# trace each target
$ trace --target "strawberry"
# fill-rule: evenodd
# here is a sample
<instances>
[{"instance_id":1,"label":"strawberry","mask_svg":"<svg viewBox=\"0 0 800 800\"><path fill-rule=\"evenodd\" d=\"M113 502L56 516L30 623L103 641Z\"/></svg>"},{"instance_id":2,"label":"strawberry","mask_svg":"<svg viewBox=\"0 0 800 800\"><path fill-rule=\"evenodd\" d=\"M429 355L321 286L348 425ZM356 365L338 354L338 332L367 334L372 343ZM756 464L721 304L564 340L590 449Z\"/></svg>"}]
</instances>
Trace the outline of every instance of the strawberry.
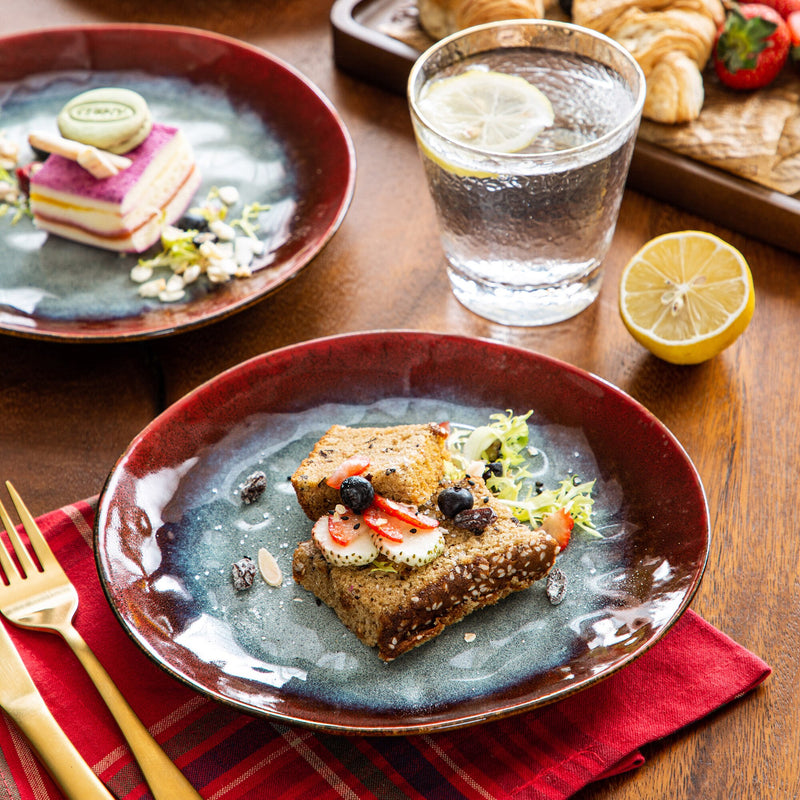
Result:
<instances>
[{"instance_id":1,"label":"strawberry","mask_svg":"<svg viewBox=\"0 0 800 800\"><path fill-rule=\"evenodd\" d=\"M439 523L435 518L423 514L413 505L397 502L376 493L374 499L374 505L389 515L419 528L430 529L437 527Z\"/></svg>"},{"instance_id":2,"label":"strawberry","mask_svg":"<svg viewBox=\"0 0 800 800\"><path fill-rule=\"evenodd\" d=\"M385 512L373 505L364 512L363 517L365 522L370 528L381 536L391 541L399 543L404 541L405 535L411 533L413 526Z\"/></svg>"},{"instance_id":3,"label":"strawberry","mask_svg":"<svg viewBox=\"0 0 800 800\"><path fill-rule=\"evenodd\" d=\"M363 520L358 515L346 512L341 514L336 512L328 518L328 531L332 540L338 544L343 546L347 546L358 535L358 531L363 524Z\"/></svg>"},{"instance_id":4,"label":"strawberry","mask_svg":"<svg viewBox=\"0 0 800 800\"><path fill-rule=\"evenodd\" d=\"M30 177L41 168L42 164L34 161L20 167L15 170L15 174L20 192L27 197L30 192Z\"/></svg>"},{"instance_id":5,"label":"strawberry","mask_svg":"<svg viewBox=\"0 0 800 800\"><path fill-rule=\"evenodd\" d=\"M561 550L565 549L571 538L571 532L574 526L574 521L571 516L565 509L561 508L549 514L543 518L541 527L557 542Z\"/></svg>"},{"instance_id":6,"label":"strawberry","mask_svg":"<svg viewBox=\"0 0 800 800\"><path fill-rule=\"evenodd\" d=\"M777 76L788 58L790 43L789 29L780 14L774 9L758 3L750 3L731 8L727 12L725 20L718 33L714 51L714 65L721 82L734 89L754 89L769 85Z\"/></svg>"},{"instance_id":7,"label":"strawberry","mask_svg":"<svg viewBox=\"0 0 800 800\"><path fill-rule=\"evenodd\" d=\"M792 46L790 53L791 60L796 64L800 63L800 10L791 13L786 19L786 23L790 33Z\"/></svg>"},{"instance_id":8,"label":"strawberry","mask_svg":"<svg viewBox=\"0 0 800 800\"><path fill-rule=\"evenodd\" d=\"M369 466L370 460L363 456L356 455L344 460L332 473L325 482L332 488L339 489L345 478L362 474Z\"/></svg>"},{"instance_id":9,"label":"strawberry","mask_svg":"<svg viewBox=\"0 0 800 800\"><path fill-rule=\"evenodd\" d=\"M774 9L780 14L782 18L787 19L794 12L800 10L800 0L759 0L760 3Z\"/></svg>"},{"instance_id":10,"label":"strawberry","mask_svg":"<svg viewBox=\"0 0 800 800\"><path fill-rule=\"evenodd\" d=\"M391 561L417 567L428 563L440 555L445 547L445 541L437 520L421 515L414 507L392 501L375 494L376 502L364 512L363 519L373 532L372 541L380 553ZM420 518L433 524L429 527L422 527L419 523ZM388 511L377 505L382 501L392 510ZM393 511L401 511L403 518L393 515Z\"/></svg>"}]
</instances>

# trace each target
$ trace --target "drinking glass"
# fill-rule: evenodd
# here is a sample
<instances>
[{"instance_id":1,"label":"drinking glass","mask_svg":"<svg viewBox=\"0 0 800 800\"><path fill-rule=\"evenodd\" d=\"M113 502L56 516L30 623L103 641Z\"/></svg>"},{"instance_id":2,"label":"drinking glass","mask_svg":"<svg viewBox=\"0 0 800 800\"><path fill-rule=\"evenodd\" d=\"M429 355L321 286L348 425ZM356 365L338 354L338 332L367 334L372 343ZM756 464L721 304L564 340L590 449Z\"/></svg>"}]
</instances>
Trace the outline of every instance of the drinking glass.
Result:
<instances>
[{"instance_id":1,"label":"drinking glass","mask_svg":"<svg viewBox=\"0 0 800 800\"><path fill-rule=\"evenodd\" d=\"M574 316L595 301L602 282L602 265L614 233L646 92L644 75L632 55L605 35L571 24L545 20L522 20L486 24L459 32L436 43L420 56L409 73L408 96L413 126L436 211L452 290L462 304L483 318L509 325L533 326L558 322ZM522 76L550 100L555 121L521 152L499 153L459 141L440 131L423 111L425 95L432 83L473 69Z\"/></svg>"}]
</instances>

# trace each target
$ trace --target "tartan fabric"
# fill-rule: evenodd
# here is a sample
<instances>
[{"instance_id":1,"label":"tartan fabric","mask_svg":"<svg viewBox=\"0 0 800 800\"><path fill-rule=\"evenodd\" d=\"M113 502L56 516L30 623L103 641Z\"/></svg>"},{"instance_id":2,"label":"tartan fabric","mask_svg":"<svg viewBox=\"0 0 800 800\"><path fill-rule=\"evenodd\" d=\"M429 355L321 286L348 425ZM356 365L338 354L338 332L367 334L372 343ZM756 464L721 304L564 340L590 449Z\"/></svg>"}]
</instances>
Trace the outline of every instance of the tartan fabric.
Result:
<instances>
[{"instance_id":1,"label":"tartan fabric","mask_svg":"<svg viewBox=\"0 0 800 800\"><path fill-rule=\"evenodd\" d=\"M562 800L591 782L642 764L638 747L674 732L760 684L770 673L770 667L689 610L660 643L627 668L574 696L538 710L462 730L408 737L351 737L320 733L251 717L199 695L156 667L125 634L107 603L99 583L92 554L93 501L82 501L39 518L41 529L79 592L81 601L75 624L144 723L206 800L326 800L336 798L391 800L409 797L430 800ZM56 636L6 626L54 715L97 774L120 800L137 800L151 797L109 712L65 643ZM59 800L62 796L5 713L0 718L0 800Z\"/></svg>"}]
</instances>

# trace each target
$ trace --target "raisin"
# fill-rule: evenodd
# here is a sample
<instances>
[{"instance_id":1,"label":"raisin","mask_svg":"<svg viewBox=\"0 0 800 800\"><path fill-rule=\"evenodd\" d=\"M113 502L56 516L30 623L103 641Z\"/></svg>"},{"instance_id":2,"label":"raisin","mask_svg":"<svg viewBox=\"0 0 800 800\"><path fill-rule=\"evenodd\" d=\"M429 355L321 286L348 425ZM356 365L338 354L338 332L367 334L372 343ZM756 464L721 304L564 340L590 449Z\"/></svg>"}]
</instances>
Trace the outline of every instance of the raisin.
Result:
<instances>
[{"instance_id":1,"label":"raisin","mask_svg":"<svg viewBox=\"0 0 800 800\"><path fill-rule=\"evenodd\" d=\"M566 593L566 576L559 568L554 566L548 574L546 585L546 594L551 604L556 605L562 602Z\"/></svg>"},{"instance_id":2,"label":"raisin","mask_svg":"<svg viewBox=\"0 0 800 800\"><path fill-rule=\"evenodd\" d=\"M232 579L234 587L237 591L249 589L253 584L256 572L256 566L252 559L246 556L232 564Z\"/></svg>"},{"instance_id":3,"label":"raisin","mask_svg":"<svg viewBox=\"0 0 800 800\"><path fill-rule=\"evenodd\" d=\"M492 477L499 477L503 475L503 464L499 461L494 461L487 464L482 476L485 481L489 480Z\"/></svg>"},{"instance_id":4,"label":"raisin","mask_svg":"<svg viewBox=\"0 0 800 800\"><path fill-rule=\"evenodd\" d=\"M244 483L241 489L241 499L246 504L250 504L256 501L263 494L267 487L267 480L264 472L258 471L250 475Z\"/></svg>"},{"instance_id":5,"label":"raisin","mask_svg":"<svg viewBox=\"0 0 800 800\"><path fill-rule=\"evenodd\" d=\"M492 523L497 519L497 514L493 509L487 506L472 508L462 511L455 515L454 521L457 525L466 529L476 534L480 534Z\"/></svg>"}]
</instances>

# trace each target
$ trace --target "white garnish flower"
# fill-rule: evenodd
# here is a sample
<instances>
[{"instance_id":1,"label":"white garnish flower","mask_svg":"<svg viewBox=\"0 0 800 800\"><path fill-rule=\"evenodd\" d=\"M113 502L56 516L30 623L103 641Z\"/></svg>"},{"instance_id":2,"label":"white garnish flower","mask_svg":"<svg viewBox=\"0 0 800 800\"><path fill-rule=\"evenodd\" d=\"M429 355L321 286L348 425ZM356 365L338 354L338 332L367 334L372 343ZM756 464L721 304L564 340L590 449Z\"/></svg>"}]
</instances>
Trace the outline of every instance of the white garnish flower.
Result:
<instances>
[{"instance_id":1,"label":"white garnish flower","mask_svg":"<svg viewBox=\"0 0 800 800\"><path fill-rule=\"evenodd\" d=\"M131 269L130 276L131 280L137 283L144 283L152 278L153 274L153 268L144 264L138 264Z\"/></svg>"},{"instance_id":2,"label":"white garnish flower","mask_svg":"<svg viewBox=\"0 0 800 800\"><path fill-rule=\"evenodd\" d=\"M234 186L226 186L220 187L218 191L218 198L227 206L232 206L239 202L240 197L238 189Z\"/></svg>"},{"instance_id":3,"label":"white garnish flower","mask_svg":"<svg viewBox=\"0 0 800 800\"><path fill-rule=\"evenodd\" d=\"M138 291L139 295L143 297L158 297L166 288L166 281L162 278L157 278L141 285Z\"/></svg>"},{"instance_id":4,"label":"white garnish flower","mask_svg":"<svg viewBox=\"0 0 800 800\"><path fill-rule=\"evenodd\" d=\"M199 277L201 273L201 268L199 264L193 264L186 268L182 275L184 284L188 285L196 281Z\"/></svg>"},{"instance_id":5,"label":"white garnish flower","mask_svg":"<svg viewBox=\"0 0 800 800\"><path fill-rule=\"evenodd\" d=\"M230 279L231 275L225 267L223 262L216 262L209 265L206 272L208 279L213 283L225 283Z\"/></svg>"},{"instance_id":6,"label":"white garnish flower","mask_svg":"<svg viewBox=\"0 0 800 800\"><path fill-rule=\"evenodd\" d=\"M219 240L224 242L233 241L236 236L234 228L221 220L214 220L209 223L209 229L216 235Z\"/></svg>"},{"instance_id":7,"label":"white garnish flower","mask_svg":"<svg viewBox=\"0 0 800 800\"><path fill-rule=\"evenodd\" d=\"M171 302L175 302L181 299L185 296L185 292L183 288L170 291L165 290L159 293L158 298L161 301L166 303Z\"/></svg>"},{"instance_id":8,"label":"white garnish flower","mask_svg":"<svg viewBox=\"0 0 800 800\"><path fill-rule=\"evenodd\" d=\"M245 268L250 266L254 258L254 247L253 249L254 240L248 237L240 237L235 238L234 245L234 259L240 267Z\"/></svg>"},{"instance_id":9,"label":"white garnish flower","mask_svg":"<svg viewBox=\"0 0 800 800\"><path fill-rule=\"evenodd\" d=\"M208 231L199 232L194 229L185 229L172 225L165 226L161 235L162 251L149 258L142 257L130 273L131 281L140 284L139 294L144 297L158 297L165 302L172 302L185 296L185 288L205 274L210 284L223 284L234 278L251 278L254 258L263 255L267 250L265 242L257 236L259 214L269 209L269 205L255 202L244 206L239 217L227 221L229 209L240 201L239 190L233 185L210 189L205 205L198 206L192 210L203 216L208 223ZM155 278L156 270L170 270L172 278ZM246 235L240 236L237 228Z\"/></svg>"},{"instance_id":10,"label":"white garnish flower","mask_svg":"<svg viewBox=\"0 0 800 800\"><path fill-rule=\"evenodd\" d=\"M183 276L178 274L173 274L167 281L165 289L166 293L173 293L178 291L182 292L185 284Z\"/></svg>"}]
</instances>

